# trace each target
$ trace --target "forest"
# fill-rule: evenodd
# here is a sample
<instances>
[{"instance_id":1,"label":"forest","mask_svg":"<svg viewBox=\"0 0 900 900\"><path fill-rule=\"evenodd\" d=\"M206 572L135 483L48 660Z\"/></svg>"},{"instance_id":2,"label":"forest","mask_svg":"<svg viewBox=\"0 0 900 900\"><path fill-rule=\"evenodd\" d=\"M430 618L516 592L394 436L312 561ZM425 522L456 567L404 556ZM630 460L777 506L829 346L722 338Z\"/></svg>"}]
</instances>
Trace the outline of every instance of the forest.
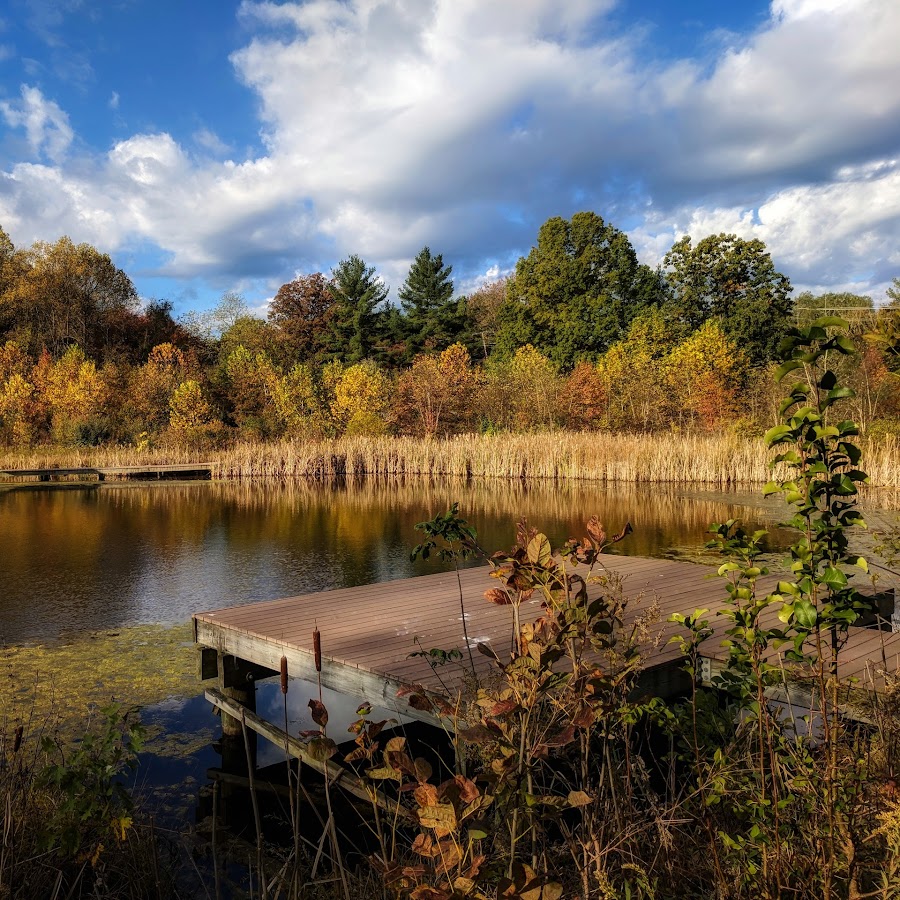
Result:
<instances>
[{"instance_id":1,"label":"forest","mask_svg":"<svg viewBox=\"0 0 900 900\"><path fill-rule=\"evenodd\" d=\"M896 337L900 323L900 279L888 293L890 304L876 309L870 297L845 293L792 295L790 280L778 271L763 242L724 234L677 241L657 270L640 263L627 235L591 211L545 221L529 254L519 260L513 273L462 297L455 293L451 265L427 246L416 256L393 304L384 280L356 254L340 261L330 273L302 274L279 288L264 319L252 314L241 295L227 292L212 310L175 317L170 301L141 299L128 276L102 250L64 238L19 249L0 228L0 443L7 448L55 447L216 448L243 442L383 435L435 436L555 430L761 434L778 416L772 374L778 343L789 327L837 312L850 322L850 337L862 352L840 361L842 378L856 393L850 413L869 435L900 433L900 387Z\"/></svg>"}]
</instances>

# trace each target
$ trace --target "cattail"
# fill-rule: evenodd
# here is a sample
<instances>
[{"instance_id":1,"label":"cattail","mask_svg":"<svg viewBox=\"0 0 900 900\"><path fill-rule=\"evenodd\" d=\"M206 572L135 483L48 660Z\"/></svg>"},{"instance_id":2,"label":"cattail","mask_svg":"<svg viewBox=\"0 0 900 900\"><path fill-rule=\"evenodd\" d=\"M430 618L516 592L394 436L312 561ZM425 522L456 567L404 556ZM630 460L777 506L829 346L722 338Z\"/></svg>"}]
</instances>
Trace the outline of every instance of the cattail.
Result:
<instances>
[{"instance_id":1,"label":"cattail","mask_svg":"<svg viewBox=\"0 0 900 900\"><path fill-rule=\"evenodd\" d=\"M315 663L316 672L321 672L322 668L321 636L317 627L313 630L313 643Z\"/></svg>"},{"instance_id":2,"label":"cattail","mask_svg":"<svg viewBox=\"0 0 900 900\"><path fill-rule=\"evenodd\" d=\"M286 656L282 656L280 663L280 674L281 690L282 694L287 694L288 690L288 664Z\"/></svg>"},{"instance_id":3,"label":"cattail","mask_svg":"<svg viewBox=\"0 0 900 900\"><path fill-rule=\"evenodd\" d=\"M19 750L21 746L23 734L23 725L18 725L15 730L14 736L13 749L13 754L16 754Z\"/></svg>"}]
</instances>

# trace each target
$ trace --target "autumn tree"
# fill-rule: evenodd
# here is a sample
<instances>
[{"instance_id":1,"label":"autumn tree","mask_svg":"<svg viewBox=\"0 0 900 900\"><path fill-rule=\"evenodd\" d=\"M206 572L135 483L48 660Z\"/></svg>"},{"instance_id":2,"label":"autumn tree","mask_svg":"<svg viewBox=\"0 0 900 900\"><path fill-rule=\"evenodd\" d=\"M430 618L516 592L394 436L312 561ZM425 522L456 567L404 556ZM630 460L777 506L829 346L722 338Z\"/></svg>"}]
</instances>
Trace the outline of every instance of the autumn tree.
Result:
<instances>
[{"instance_id":1,"label":"autumn tree","mask_svg":"<svg viewBox=\"0 0 900 900\"><path fill-rule=\"evenodd\" d=\"M728 336L716 321L707 321L669 353L663 363L662 378L682 414L682 422L696 421L707 430L711 430L736 414L737 399L742 377L747 368L747 359L734 340Z\"/></svg>"},{"instance_id":2,"label":"autumn tree","mask_svg":"<svg viewBox=\"0 0 900 900\"><path fill-rule=\"evenodd\" d=\"M29 352L36 354L45 346L56 356L72 345L78 345L90 356L97 356L121 339L123 329L127 328L138 308L137 294L128 276L113 264L109 256L84 243L76 245L66 236L51 244L37 241L29 251L16 254L18 274L0 298L0 326L9 336L17 338Z\"/></svg>"},{"instance_id":3,"label":"autumn tree","mask_svg":"<svg viewBox=\"0 0 900 900\"><path fill-rule=\"evenodd\" d=\"M265 352L252 354L242 346L238 346L227 359L224 366L229 386L228 395L231 405L234 422L246 436L262 438L272 437L280 433L281 420L275 400L280 373Z\"/></svg>"},{"instance_id":4,"label":"autumn tree","mask_svg":"<svg viewBox=\"0 0 900 900\"><path fill-rule=\"evenodd\" d=\"M562 422L568 429L583 430L596 428L602 425L605 419L607 406L607 395L603 381L596 366L588 362L581 362L573 369L560 388L558 405Z\"/></svg>"},{"instance_id":5,"label":"autumn tree","mask_svg":"<svg viewBox=\"0 0 900 900\"><path fill-rule=\"evenodd\" d=\"M177 387L170 401L170 432L173 438L180 443L193 447L205 447L213 444L222 436L223 426L214 409L207 398L201 385L197 380L190 379Z\"/></svg>"},{"instance_id":6,"label":"autumn tree","mask_svg":"<svg viewBox=\"0 0 900 900\"><path fill-rule=\"evenodd\" d=\"M665 258L666 277L672 294L667 307L672 317L694 330L713 317L724 333L744 350L751 365L761 365L775 357L780 339L790 324L792 309L790 280L776 270L763 241L742 239L733 234L720 234L704 238L694 246L690 237L686 236L674 244Z\"/></svg>"},{"instance_id":7,"label":"autumn tree","mask_svg":"<svg viewBox=\"0 0 900 900\"><path fill-rule=\"evenodd\" d=\"M321 436L327 431L328 419L323 416L319 394L312 371L307 365L297 363L283 376L274 383L273 400L282 431L292 437L302 437Z\"/></svg>"},{"instance_id":8,"label":"autumn tree","mask_svg":"<svg viewBox=\"0 0 900 900\"><path fill-rule=\"evenodd\" d=\"M35 386L46 404L49 415L52 439L61 444L82 443L95 443L106 436L104 420L106 396L102 379L94 361L86 358L83 349L72 345L58 360L53 361L47 354L43 354L34 370Z\"/></svg>"},{"instance_id":9,"label":"autumn tree","mask_svg":"<svg viewBox=\"0 0 900 900\"><path fill-rule=\"evenodd\" d=\"M335 313L335 298L327 281L320 272L299 277L281 286L271 304L269 311L269 320L278 330L293 361L313 363L320 362L328 351L328 338Z\"/></svg>"},{"instance_id":10,"label":"autumn tree","mask_svg":"<svg viewBox=\"0 0 900 900\"><path fill-rule=\"evenodd\" d=\"M32 361L17 343L10 341L0 348L0 437L4 444L14 446L29 446L35 439L45 413L31 377Z\"/></svg>"},{"instance_id":11,"label":"autumn tree","mask_svg":"<svg viewBox=\"0 0 900 900\"><path fill-rule=\"evenodd\" d=\"M489 358L484 368L485 383L479 394L479 410L483 422L490 427L504 429L531 429L552 426L558 422L561 381L556 366L548 357L529 344L517 349L511 357L495 356Z\"/></svg>"},{"instance_id":12,"label":"autumn tree","mask_svg":"<svg viewBox=\"0 0 900 900\"><path fill-rule=\"evenodd\" d=\"M349 435L377 435L387 433L387 416L392 390L391 380L372 360L366 360L343 369L334 387L334 398L331 403L332 415L341 433Z\"/></svg>"},{"instance_id":13,"label":"autumn tree","mask_svg":"<svg viewBox=\"0 0 900 900\"><path fill-rule=\"evenodd\" d=\"M651 308L634 319L623 339L614 343L600 359L597 368L607 399L606 425L612 428L646 431L657 427L666 420L672 399L661 378L662 361L677 344L685 332L683 328L670 322L660 310Z\"/></svg>"},{"instance_id":14,"label":"autumn tree","mask_svg":"<svg viewBox=\"0 0 900 900\"><path fill-rule=\"evenodd\" d=\"M444 266L442 254L433 255L426 245L419 253L411 265L406 280L398 292L403 312L403 322L407 347L407 358L423 350L438 350L453 342L459 327L459 308L452 301L454 287L451 278L452 266Z\"/></svg>"},{"instance_id":15,"label":"autumn tree","mask_svg":"<svg viewBox=\"0 0 900 900\"><path fill-rule=\"evenodd\" d=\"M473 334L481 346L483 358L487 358L494 345L501 326L503 310L507 300L508 278L502 278L484 285L464 299L465 314Z\"/></svg>"},{"instance_id":16,"label":"autumn tree","mask_svg":"<svg viewBox=\"0 0 900 900\"><path fill-rule=\"evenodd\" d=\"M429 437L441 433L448 433L466 428L471 424L473 398L478 384L478 376L472 367L468 351L462 344L454 344L438 354L429 353L416 356L411 367L398 378L395 405L395 417L402 431L411 430Z\"/></svg>"},{"instance_id":17,"label":"autumn tree","mask_svg":"<svg viewBox=\"0 0 900 900\"><path fill-rule=\"evenodd\" d=\"M186 353L169 342L154 346L144 364L129 370L127 377L127 401L128 417L131 421L131 437L142 431L159 432L168 425L171 398L176 388L187 379L199 377L199 364L192 353Z\"/></svg>"},{"instance_id":18,"label":"autumn tree","mask_svg":"<svg viewBox=\"0 0 900 900\"><path fill-rule=\"evenodd\" d=\"M658 302L663 295L659 276L638 260L628 236L592 212L578 212L569 220L554 216L540 228L536 246L517 264L515 273L507 285L507 298L496 348L509 356L519 347L529 343L550 358L561 369L571 369L580 359L595 359L620 337L632 319L647 305Z\"/></svg>"},{"instance_id":19,"label":"autumn tree","mask_svg":"<svg viewBox=\"0 0 900 900\"><path fill-rule=\"evenodd\" d=\"M340 262L333 270L329 287L335 301L331 322L330 347L332 354L341 358L347 363L356 363L370 356L380 337L379 323L381 308L387 297L389 289L377 274L374 267L368 267L359 256L352 255Z\"/></svg>"}]
</instances>

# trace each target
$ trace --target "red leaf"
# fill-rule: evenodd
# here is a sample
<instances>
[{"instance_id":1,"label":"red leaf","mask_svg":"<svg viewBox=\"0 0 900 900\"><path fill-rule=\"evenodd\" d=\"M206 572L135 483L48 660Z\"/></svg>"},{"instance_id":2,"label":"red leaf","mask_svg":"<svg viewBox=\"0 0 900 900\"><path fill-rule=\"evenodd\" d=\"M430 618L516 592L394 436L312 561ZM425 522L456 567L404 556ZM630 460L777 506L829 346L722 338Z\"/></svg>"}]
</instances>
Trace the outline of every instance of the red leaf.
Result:
<instances>
[{"instance_id":1,"label":"red leaf","mask_svg":"<svg viewBox=\"0 0 900 900\"><path fill-rule=\"evenodd\" d=\"M510 605L513 601L508 592L502 589L496 588L491 588L484 592L484 599L497 605Z\"/></svg>"}]
</instances>

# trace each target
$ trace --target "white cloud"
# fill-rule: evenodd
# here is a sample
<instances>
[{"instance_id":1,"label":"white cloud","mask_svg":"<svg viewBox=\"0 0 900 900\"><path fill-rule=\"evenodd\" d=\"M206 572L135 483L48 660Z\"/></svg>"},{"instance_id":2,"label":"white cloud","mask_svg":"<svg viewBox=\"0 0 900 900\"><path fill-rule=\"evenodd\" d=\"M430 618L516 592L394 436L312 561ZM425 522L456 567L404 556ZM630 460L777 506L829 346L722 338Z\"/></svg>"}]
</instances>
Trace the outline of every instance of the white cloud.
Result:
<instances>
[{"instance_id":1,"label":"white cloud","mask_svg":"<svg viewBox=\"0 0 900 900\"><path fill-rule=\"evenodd\" d=\"M120 103L120 97L119 92L113 91L108 101L108 107L113 110L118 110Z\"/></svg>"},{"instance_id":2,"label":"white cloud","mask_svg":"<svg viewBox=\"0 0 900 900\"><path fill-rule=\"evenodd\" d=\"M133 242L151 242L167 253L167 274L279 279L329 265L352 251L377 265L396 291L414 254L426 243L452 263L460 284L474 284L490 264L504 270L533 243L537 228L546 217L592 207L615 224L634 221L633 240L647 260L659 260L679 233L733 231L765 239L779 264L798 278L822 285L855 282L861 275L881 284L897 261L900 134L900 5L890 0L775 0L769 21L754 34L732 39L710 68L688 59L654 64L643 35L613 36L597 23L612 5L608 0L495 0L318 0L282 3L243 1L240 17L255 36L232 57L237 76L258 95L266 154L240 163L226 158L232 151L211 129L201 128L191 137L196 156L166 133L133 135L102 155L63 159L74 137L64 112L35 88L23 88L22 103L0 105L8 124L25 128L30 145L56 166L15 165L0 180L0 215L18 227L17 239L68 232L113 250Z\"/></svg>"},{"instance_id":3,"label":"white cloud","mask_svg":"<svg viewBox=\"0 0 900 900\"><path fill-rule=\"evenodd\" d=\"M69 124L68 116L54 101L46 99L38 88L24 85L21 89L21 102L17 104L12 102L4 101L0 102L0 111L8 125L14 128L24 128L30 148L36 156L42 153L55 162L59 162L63 158L73 139L73 132Z\"/></svg>"}]
</instances>

